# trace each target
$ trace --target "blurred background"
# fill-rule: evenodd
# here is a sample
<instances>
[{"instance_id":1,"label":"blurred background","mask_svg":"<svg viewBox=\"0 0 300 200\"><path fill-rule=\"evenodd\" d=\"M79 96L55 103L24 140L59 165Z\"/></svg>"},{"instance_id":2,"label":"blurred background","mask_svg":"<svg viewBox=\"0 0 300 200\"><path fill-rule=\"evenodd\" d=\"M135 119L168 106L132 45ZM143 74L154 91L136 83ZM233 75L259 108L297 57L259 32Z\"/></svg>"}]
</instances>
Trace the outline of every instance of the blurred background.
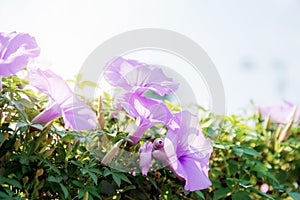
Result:
<instances>
[{"instance_id":1,"label":"blurred background","mask_svg":"<svg viewBox=\"0 0 300 200\"><path fill-rule=\"evenodd\" d=\"M67 79L74 78L87 56L100 44L113 36L129 30L141 28L158 28L169 29L185 35L199 44L207 53L215 64L223 81L226 97L227 113L233 113L246 106L252 100L258 105L280 105L284 99L296 104L300 103L300 13L300 0L261 0L235 1L230 0L222 1L200 1L196 0L182 1L167 0L163 1L156 0L148 1L135 0L125 1L54 1L14 0L10 1L0 0L0 32L7 32L15 31L29 33L35 37L41 49L40 61L46 68L50 68Z\"/></svg>"}]
</instances>

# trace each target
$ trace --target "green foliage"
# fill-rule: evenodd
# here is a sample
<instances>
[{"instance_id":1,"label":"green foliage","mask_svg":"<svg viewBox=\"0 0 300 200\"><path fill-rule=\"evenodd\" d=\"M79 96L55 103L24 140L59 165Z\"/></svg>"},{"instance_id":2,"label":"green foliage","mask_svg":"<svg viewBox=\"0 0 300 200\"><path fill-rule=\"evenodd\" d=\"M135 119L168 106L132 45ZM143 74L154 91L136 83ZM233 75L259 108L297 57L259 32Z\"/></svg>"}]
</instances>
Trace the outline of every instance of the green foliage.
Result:
<instances>
[{"instance_id":1,"label":"green foliage","mask_svg":"<svg viewBox=\"0 0 300 200\"><path fill-rule=\"evenodd\" d=\"M26 81L13 76L9 78L3 78L3 89L0 94L0 199L82 199L86 200L99 199L214 199L299 199L300 191L299 187L300 181L300 128L298 124L293 125L290 135L286 141L279 142L276 135L278 124L267 122L256 113L243 116L227 116L223 118L216 117L201 108L202 116L201 124L204 133L214 141L214 150L211 156L209 175L213 185L206 190L191 192L183 190L184 184L167 167L154 169L145 177L138 173L132 173L138 170L137 154L139 146L131 147L126 146L126 128L134 121L123 113L119 113L117 117L112 116L112 112L117 115L116 109L112 105L113 101L108 94L104 95L103 101L104 107L105 129L88 132L80 132L63 129L63 120L59 118L44 126L31 123L32 119L46 107L47 97L26 88ZM113 145L122 139L124 140L120 148L124 150L117 155L118 162L113 166L103 166L101 161L106 153L110 151ZM148 132L157 134L165 127L155 127ZM269 188L267 193L263 193L260 189L262 184L268 184ZM168 102L169 107L176 110L177 107ZM125 168L131 170L117 170ZM130 155L125 154L132 151Z\"/></svg>"}]
</instances>

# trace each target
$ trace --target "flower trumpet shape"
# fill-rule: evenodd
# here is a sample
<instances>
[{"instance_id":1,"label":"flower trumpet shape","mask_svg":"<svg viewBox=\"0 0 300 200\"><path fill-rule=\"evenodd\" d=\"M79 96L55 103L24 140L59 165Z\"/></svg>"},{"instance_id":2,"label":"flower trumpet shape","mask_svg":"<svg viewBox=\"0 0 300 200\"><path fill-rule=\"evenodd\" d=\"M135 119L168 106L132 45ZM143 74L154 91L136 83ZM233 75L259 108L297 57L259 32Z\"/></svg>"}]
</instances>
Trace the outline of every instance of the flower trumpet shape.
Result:
<instances>
[{"instance_id":1,"label":"flower trumpet shape","mask_svg":"<svg viewBox=\"0 0 300 200\"><path fill-rule=\"evenodd\" d=\"M187 190L192 191L204 189L208 187L212 184L208 176L209 166L209 161L210 155L212 151L212 146L209 140L206 139L201 131L199 126L196 122L195 126L192 119L193 117L191 113L187 111L184 111L175 115L173 121L178 124L178 128L172 129L169 130L164 141L163 147L162 149L158 143L158 149L153 151L152 155L156 159L161 160L164 164L169 166L172 171L178 176L178 178L185 181L184 189Z\"/></svg>"},{"instance_id":2,"label":"flower trumpet shape","mask_svg":"<svg viewBox=\"0 0 300 200\"><path fill-rule=\"evenodd\" d=\"M128 138L132 141L131 145L136 144L142 136L146 130L157 124L168 124L172 117L172 115L167 106L162 102L154 99L150 99L139 95L135 93L126 93L122 98L120 102L123 107L131 117L134 117L138 119L137 123L137 128L134 133L129 134Z\"/></svg>"},{"instance_id":3,"label":"flower trumpet shape","mask_svg":"<svg viewBox=\"0 0 300 200\"><path fill-rule=\"evenodd\" d=\"M15 74L24 68L28 63L30 59L36 57L40 54L40 50L34 38L29 35L30 34L12 32L12 33L0 33L0 90L2 89L1 78L2 76L7 77Z\"/></svg>"},{"instance_id":4,"label":"flower trumpet shape","mask_svg":"<svg viewBox=\"0 0 300 200\"><path fill-rule=\"evenodd\" d=\"M120 87L129 92L129 91L134 92L138 94L142 94L147 91L150 90L162 96L166 94L170 94L177 90L179 84L173 82L172 78L167 78L160 68L142 63L134 60L129 60L119 57L114 60L106 69L104 73L104 77L109 84L116 87Z\"/></svg>"},{"instance_id":5,"label":"flower trumpet shape","mask_svg":"<svg viewBox=\"0 0 300 200\"><path fill-rule=\"evenodd\" d=\"M270 119L274 120L275 122L280 123L287 124L290 120L294 120L292 121L295 122L299 121L300 113L300 111L297 106L296 106L289 102L285 101L284 100L284 104L280 106L258 107L262 115L265 116L270 116Z\"/></svg>"},{"instance_id":6,"label":"flower trumpet shape","mask_svg":"<svg viewBox=\"0 0 300 200\"><path fill-rule=\"evenodd\" d=\"M75 95L64 80L59 76L49 70L42 71L41 69L29 70L29 76L28 76L30 84L36 88L41 92L45 93L49 97L50 101L49 106L31 121L35 123L45 124L49 122L58 116L62 116L64 120L66 129L70 127L75 130L88 130L96 128L96 115L94 111Z\"/></svg>"}]
</instances>

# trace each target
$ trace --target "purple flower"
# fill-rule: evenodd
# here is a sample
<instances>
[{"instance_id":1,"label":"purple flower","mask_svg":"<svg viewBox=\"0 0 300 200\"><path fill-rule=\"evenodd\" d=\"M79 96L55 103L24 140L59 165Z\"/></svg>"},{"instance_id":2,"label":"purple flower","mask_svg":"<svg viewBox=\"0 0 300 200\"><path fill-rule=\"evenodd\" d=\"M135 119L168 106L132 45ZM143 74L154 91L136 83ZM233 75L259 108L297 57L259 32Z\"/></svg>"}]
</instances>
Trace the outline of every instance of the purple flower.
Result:
<instances>
[{"instance_id":1,"label":"purple flower","mask_svg":"<svg viewBox=\"0 0 300 200\"><path fill-rule=\"evenodd\" d=\"M179 113L174 116L174 122L178 124L178 128L173 129L175 130L170 129L167 134L165 139L163 148L153 151L153 158L161 160L165 164L169 166L172 171L182 180L185 180L185 185L184 189L187 190L192 191L204 189L208 187L212 184L208 177L209 165L209 161L210 155L212 151L212 147L209 140L206 139L201 131L199 126L197 120L193 124L193 117L191 113L187 111L182 111L184 112Z\"/></svg>"},{"instance_id":2,"label":"purple flower","mask_svg":"<svg viewBox=\"0 0 300 200\"><path fill-rule=\"evenodd\" d=\"M294 105L289 102L285 101L284 100L284 104L280 106L258 107L261 113L263 116L267 116L269 115L271 119L279 123L283 123L285 124L289 122L289 120L293 118L294 122L299 121L300 114L300 110Z\"/></svg>"},{"instance_id":3,"label":"purple flower","mask_svg":"<svg viewBox=\"0 0 300 200\"><path fill-rule=\"evenodd\" d=\"M34 38L29 35L30 34L12 32L12 33L0 33L0 90L2 89L1 84L1 76L7 77L15 74L19 71L23 69L28 63L30 59L39 56L40 50Z\"/></svg>"},{"instance_id":4,"label":"purple flower","mask_svg":"<svg viewBox=\"0 0 300 200\"><path fill-rule=\"evenodd\" d=\"M151 166L152 154L153 144L151 142L147 141L147 142L143 144L140 148L139 153L140 151L140 168L144 176L147 176L147 174Z\"/></svg>"},{"instance_id":5,"label":"purple flower","mask_svg":"<svg viewBox=\"0 0 300 200\"><path fill-rule=\"evenodd\" d=\"M166 77L162 70L162 69L152 66L133 60L127 60L121 57L119 57L112 62L107 68L104 73L104 77L108 83L109 83L113 86L117 87L121 87L127 91L136 92L134 93L142 94L146 91L150 90L162 96L173 93L178 87L179 84L173 82L171 78Z\"/></svg>"},{"instance_id":6,"label":"purple flower","mask_svg":"<svg viewBox=\"0 0 300 200\"><path fill-rule=\"evenodd\" d=\"M137 143L142 136L146 130L157 124L168 124L173 116L166 105L160 101L154 99L150 99L139 95L135 93L127 93L120 97L119 101L123 107L130 116L138 119L138 126L134 133L129 134L129 139L131 139L133 145Z\"/></svg>"},{"instance_id":7,"label":"purple flower","mask_svg":"<svg viewBox=\"0 0 300 200\"><path fill-rule=\"evenodd\" d=\"M158 138L154 140L153 144L153 148L154 150L158 150L163 149L164 145L164 140L162 138Z\"/></svg>"},{"instance_id":8,"label":"purple flower","mask_svg":"<svg viewBox=\"0 0 300 200\"><path fill-rule=\"evenodd\" d=\"M30 70L28 78L29 78L30 84L36 88L41 92L45 93L49 98L49 106L42 112L33 119L32 122L37 123L45 124L49 122L58 116L62 116L64 120L66 129L70 127L75 130L88 130L96 128L96 115L94 111L75 95L64 80L59 76L49 70L44 71L40 69Z\"/></svg>"}]
</instances>

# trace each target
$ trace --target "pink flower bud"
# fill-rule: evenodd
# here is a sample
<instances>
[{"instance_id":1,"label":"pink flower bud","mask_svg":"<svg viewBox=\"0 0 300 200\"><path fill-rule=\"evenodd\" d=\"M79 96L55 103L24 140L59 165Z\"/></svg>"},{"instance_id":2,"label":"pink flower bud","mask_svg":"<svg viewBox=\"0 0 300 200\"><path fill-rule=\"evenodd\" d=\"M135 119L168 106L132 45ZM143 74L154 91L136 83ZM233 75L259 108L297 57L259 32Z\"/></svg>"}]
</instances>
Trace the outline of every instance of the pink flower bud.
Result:
<instances>
[{"instance_id":1,"label":"pink flower bud","mask_svg":"<svg viewBox=\"0 0 300 200\"><path fill-rule=\"evenodd\" d=\"M268 184L264 183L263 183L260 188L260 189L263 193L267 193L269 189L269 188Z\"/></svg>"},{"instance_id":2,"label":"pink flower bud","mask_svg":"<svg viewBox=\"0 0 300 200\"><path fill-rule=\"evenodd\" d=\"M147 141L147 142L143 144L140 148L139 153L140 151L140 168L142 172L143 175L146 176L151 166L152 155L152 151L153 145L152 143Z\"/></svg>"}]
</instances>

